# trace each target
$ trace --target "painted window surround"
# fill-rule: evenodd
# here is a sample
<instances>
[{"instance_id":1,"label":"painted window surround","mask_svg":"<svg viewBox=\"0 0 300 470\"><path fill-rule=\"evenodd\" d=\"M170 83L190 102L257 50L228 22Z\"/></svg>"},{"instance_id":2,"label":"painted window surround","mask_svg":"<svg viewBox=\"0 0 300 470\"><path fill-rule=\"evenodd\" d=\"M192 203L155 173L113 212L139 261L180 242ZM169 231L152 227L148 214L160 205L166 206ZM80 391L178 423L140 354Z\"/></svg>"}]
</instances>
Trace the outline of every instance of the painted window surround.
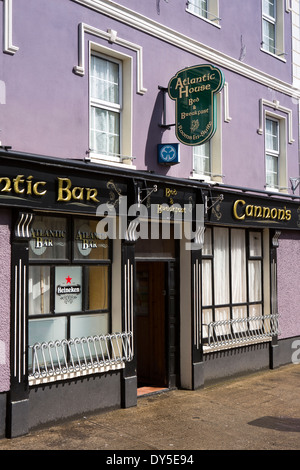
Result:
<instances>
[{"instance_id":1,"label":"painted window surround","mask_svg":"<svg viewBox=\"0 0 300 470\"><path fill-rule=\"evenodd\" d=\"M200 43L194 39L176 31L138 13L112 1L100 0L71 0L74 2L98 12L157 38L204 59L212 62L217 66L223 67L233 72L241 75L256 82L292 97L300 99L300 90L295 88L288 83L260 70L246 64L240 61ZM291 11L290 4L290 0L285 0L287 13Z\"/></svg>"},{"instance_id":2,"label":"painted window surround","mask_svg":"<svg viewBox=\"0 0 300 470\"><path fill-rule=\"evenodd\" d=\"M132 60L131 56L113 50L108 47L107 48L89 40L89 54L94 51L117 59L121 61L123 65L123 84L124 82L123 95L125 99L123 104L122 135L121 141L122 153L122 163L113 162L108 159L101 158L95 154L90 154L90 161L117 166L121 165L133 169L132 144L132 84L133 80L132 73ZM80 76L84 76L86 72L85 45L85 34L89 34L98 38L106 40L111 44L116 44L136 53L137 93L142 95L146 93L147 89L143 85L143 48L136 44L118 37L116 31L109 29L105 31L99 29L81 22L78 27L78 65L74 66L73 71Z\"/></svg>"},{"instance_id":3,"label":"painted window surround","mask_svg":"<svg viewBox=\"0 0 300 470\"><path fill-rule=\"evenodd\" d=\"M275 52L269 51L264 45L262 41L261 46L261 51L270 55L285 62L286 62L285 55L284 32L284 12L292 11L290 7L289 2L282 0L277 0L276 7L276 17L274 22L275 26ZM263 27L263 21L269 19L262 13L262 29Z\"/></svg>"},{"instance_id":4,"label":"painted window surround","mask_svg":"<svg viewBox=\"0 0 300 470\"><path fill-rule=\"evenodd\" d=\"M280 146L279 153L279 188L266 187L267 191L281 192L286 193L287 189L288 171L287 165L288 155L288 144L292 144L294 141L292 130L292 124L293 120L292 111L288 108L281 106L278 100L272 101L261 99L259 105L260 110L259 113L259 127L257 131L258 135L264 135L264 127L266 118L270 117L278 121L279 125Z\"/></svg>"}]
</instances>

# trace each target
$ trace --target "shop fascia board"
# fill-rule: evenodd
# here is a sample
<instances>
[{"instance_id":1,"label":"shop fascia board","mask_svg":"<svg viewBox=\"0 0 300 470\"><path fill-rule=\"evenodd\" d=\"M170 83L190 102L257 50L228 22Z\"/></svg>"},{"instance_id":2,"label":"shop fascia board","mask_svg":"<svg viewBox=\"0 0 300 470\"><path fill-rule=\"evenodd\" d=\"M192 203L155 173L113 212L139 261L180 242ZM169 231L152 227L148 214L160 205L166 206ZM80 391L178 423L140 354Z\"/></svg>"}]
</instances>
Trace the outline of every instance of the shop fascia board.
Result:
<instances>
[{"instance_id":1,"label":"shop fascia board","mask_svg":"<svg viewBox=\"0 0 300 470\"><path fill-rule=\"evenodd\" d=\"M126 181L144 182L156 184L171 184L174 186L184 186L192 189L198 189L209 190L213 193L222 191L230 193L237 193L260 196L266 199L278 199L294 201L299 204L300 195L292 195L287 193L283 193L225 184L221 183L199 181L182 178L166 176L141 170L137 170L119 167L111 167L78 159L62 159L55 157L9 150L0 150L1 163L5 165L5 160L10 161L19 168L23 161L25 165L34 165L46 167L50 169L54 167L53 171L56 175L60 168L63 172L67 169L72 170L77 170L81 173L86 173L95 174L99 179L99 173L105 177L118 177Z\"/></svg>"},{"instance_id":2,"label":"shop fascia board","mask_svg":"<svg viewBox=\"0 0 300 470\"><path fill-rule=\"evenodd\" d=\"M285 82L262 71L241 62L231 57L205 45L183 34L165 26L157 22L123 6L110 1L96 0L71 0L74 2L82 5L114 19L170 44L211 62L219 66L280 92L298 99L300 98L300 90Z\"/></svg>"}]
</instances>

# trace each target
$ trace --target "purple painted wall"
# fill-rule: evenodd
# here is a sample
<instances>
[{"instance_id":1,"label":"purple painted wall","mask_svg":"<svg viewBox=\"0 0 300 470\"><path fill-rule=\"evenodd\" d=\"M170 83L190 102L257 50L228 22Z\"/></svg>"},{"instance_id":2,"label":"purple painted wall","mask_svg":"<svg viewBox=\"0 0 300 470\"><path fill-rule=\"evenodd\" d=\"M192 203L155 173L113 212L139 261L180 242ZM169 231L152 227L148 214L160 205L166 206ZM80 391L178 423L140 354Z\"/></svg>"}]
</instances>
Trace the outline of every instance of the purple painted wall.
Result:
<instances>
[{"instance_id":1,"label":"purple painted wall","mask_svg":"<svg viewBox=\"0 0 300 470\"><path fill-rule=\"evenodd\" d=\"M300 309L300 236L299 232L285 232L287 233L282 233L279 239L278 258L278 286L280 286L278 294L278 309L280 316L279 322L279 327L281 334L280 338L287 338L300 335L300 320L299 322Z\"/></svg>"},{"instance_id":2,"label":"purple painted wall","mask_svg":"<svg viewBox=\"0 0 300 470\"><path fill-rule=\"evenodd\" d=\"M1 288L0 301L0 393L9 390L10 382L9 346L10 342L10 265L11 261L10 238L10 226L11 222L10 217L10 212L4 209L0 209L0 284Z\"/></svg>"},{"instance_id":3,"label":"purple painted wall","mask_svg":"<svg viewBox=\"0 0 300 470\"><path fill-rule=\"evenodd\" d=\"M105 31L112 29L117 31L118 36L142 46L144 85L148 91L142 96L137 94L135 82L133 86L133 149L134 163L138 169L147 169L158 173L189 178L193 170L192 149L181 144L181 164L170 168L160 167L157 163L157 144L161 142L176 142L174 129L162 131L158 124L161 120L162 98L157 86L167 86L170 79L177 71L187 66L209 62L165 42L68 0L25 0L15 0L13 11L13 43L20 48L14 56L0 54L0 79L6 83L6 103L0 116L1 141L15 150L63 158L84 159L89 146L88 44L88 40L133 56L134 80L136 76L136 52L85 33L85 75L81 77L73 73L73 67L78 64L78 24L82 22ZM286 55L286 63L265 53L260 50L261 33L260 0L245 0L241 9L240 1L220 2L221 29L216 27L186 12L185 0L160 1L160 10L158 15L157 1L123 0L119 3L179 32L227 55L236 60L240 59L241 35L247 52L242 62L262 70L287 82L291 83L291 68L290 55ZM222 172L225 176L223 183L264 189L264 137L257 134L259 123L259 99L278 100L280 104L292 110L294 121L294 136L297 136L298 116L297 104L288 96L222 68L229 91L229 110L231 121L222 123ZM298 148L297 141L288 147L289 176L298 175ZM290 46L291 14L285 13L285 28L287 51ZM174 122L174 103L167 97L168 120ZM232 23L232 18L236 17L239 12L238 21Z\"/></svg>"}]
</instances>

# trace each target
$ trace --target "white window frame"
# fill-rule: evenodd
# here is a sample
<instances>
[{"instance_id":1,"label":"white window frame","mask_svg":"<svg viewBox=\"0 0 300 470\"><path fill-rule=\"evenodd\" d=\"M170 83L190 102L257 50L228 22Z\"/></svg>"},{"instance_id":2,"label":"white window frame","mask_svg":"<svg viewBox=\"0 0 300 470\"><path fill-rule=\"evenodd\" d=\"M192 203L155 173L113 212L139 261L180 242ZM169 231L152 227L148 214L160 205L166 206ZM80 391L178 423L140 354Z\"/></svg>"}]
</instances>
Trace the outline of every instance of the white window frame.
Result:
<instances>
[{"instance_id":1,"label":"white window frame","mask_svg":"<svg viewBox=\"0 0 300 470\"><path fill-rule=\"evenodd\" d=\"M210 152L209 151L210 165L210 170L209 174L200 174L195 171L194 158L197 158L196 154L198 146L192 148L193 156L193 170L191 178L194 179L207 181L218 182L222 183L224 176L222 173L222 113L223 115L222 106L222 91L216 95L217 107L217 127L215 133L209 142Z\"/></svg>"},{"instance_id":2,"label":"white window frame","mask_svg":"<svg viewBox=\"0 0 300 470\"><path fill-rule=\"evenodd\" d=\"M287 184L287 139L286 122L286 118L280 115L273 113L265 112L264 127L265 131L265 181L266 179L265 188L269 190L276 192L282 192L286 193L288 189ZM267 120L271 120L277 122L278 136L278 150L272 149L267 149L266 138L266 124ZM269 185L267 182L267 155L278 159L277 162L277 185Z\"/></svg>"},{"instance_id":3,"label":"white window frame","mask_svg":"<svg viewBox=\"0 0 300 470\"><path fill-rule=\"evenodd\" d=\"M264 0L262 0L261 9L262 7L262 25L261 23L262 31L262 35L261 50L264 52L284 61L285 61L284 31L284 14L285 10L284 6L285 0L274 0L274 17L266 13L263 8ZM274 35L274 50L271 48L269 43L264 41L263 30L264 32L264 23L267 23L273 25L275 30Z\"/></svg>"},{"instance_id":4,"label":"white window frame","mask_svg":"<svg viewBox=\"0 0 300 470\"><path fill-rule=\"evenodd\" d=\"M186 11L189 13L194 15L210 23L215 26L220 27L219 8L219 0L206 0L206 4L203 10L202 5L203 0L187 0L187 6Z\"/></svg>"},{"instance_id":5,"label":"white window frame","mask_svg":"<svg viewBox=\"0 0 300 470\"><path fill-rule=\"evenodd\" d=\"M92 115L93 109L100 109L114 113L119 115L119 141L118 145L119 149L119 154L110 154L107 147L107 152L98 154L103 158L106 158L112 161L121 162L121 152L122 154L121 144L122 102L123 102L122 95L122 62L114 58L108 57L98 53L92 52L90 58L92 61L92 57L100 58L108 62L115 63L118 65L118 91L119 95L117 103L112 102L90 96L90 137L90 147L93 154L98 152L94 149L94 145L92 141ZM91 83L92 75L90 70L90 81Z\"/></svg>"},{"instance_id":6,"label":"white window frame","mask_svg":"<svg viewBox=\"0 0 300 470\"><path fill-rule=\"evenodd\" d=\"M132 108L133 93L132 89L133 79L133 74L132 57L93 42L89 42L89 62L92 55L98 56L118 63L121 69L120 88L120 106L116 106L108 103L92 99L91 94L91 84L89 81L89 146L90 152L89 157L92 162L119 166L120 165L133 167L132 146ZM91 113L93 105L105 109L109 109L120 112L120 155L115 156L99 154L92 149L91 134ZM89 74L91 82L91 68L89 63Z\"/></svg>"},{"instance_id":7,"label":"white window frame","mask_svg":"<svg viewBox=\"0 0 300 470\"><path fill-rule=\"evenodd\" d=\"M204 180L210 180L211 176L211 141L209 141L201 145L193 147L193 169L194 175L197 175ZM209 165L208 171L197 171L197 167L199 168L200 164L199 167L196 162L196 161L199 157L200 160L208 160L208 167ZM208 155L206 151L202 156L200 149L200 148L204 148L204 146L208 146Z\"/></svg>"},{"instance_id":8,"label":"white window frame","mask_svg":"<svg viewBox=\"0 0 300 470\"><path fill-rule=\"evenodd\" d=\"M271 116L266 116L265 123L265 151L266 179L266 187L274 189L279 189L279 170L280 148L280 127L279 120L269 117ZM272 136L275 137L277 141L277 148L268 148L267 145L267 123L268 121L272 122L276 124L276 132L277 133ZM272 185L273 184L268 184L268 168L267 170L268 164L267 165L268 156L276 161L277 161L277 171L272 173L274 176L276 173L276 184Z\"/></svg>"}]
</instances>

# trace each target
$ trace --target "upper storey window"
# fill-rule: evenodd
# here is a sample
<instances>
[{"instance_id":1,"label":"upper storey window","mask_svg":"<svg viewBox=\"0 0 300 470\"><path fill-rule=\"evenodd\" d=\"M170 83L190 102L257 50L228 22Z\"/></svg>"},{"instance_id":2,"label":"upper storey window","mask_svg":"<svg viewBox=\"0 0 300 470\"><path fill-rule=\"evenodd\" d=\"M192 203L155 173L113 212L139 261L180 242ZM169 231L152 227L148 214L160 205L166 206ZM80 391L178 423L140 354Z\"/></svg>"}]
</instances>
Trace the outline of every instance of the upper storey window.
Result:
<instances>
[{"instance_id":1,"label":"upper storey window","mask_svg":"<svg viewBox=\"0 0 300 470\"><path fill-rule=\"evenodd\" d=\"M187 0L187 11L208 21L216 25L219 25L219 0Z\"/></svg>"},{"instance_id":2,"label":"upper storey window","mask_svg":"<svg viewBox=\"0 0 300 470\"><path fill-rule=\"evenodd\" d=\"M269 53L276 55L277 57L284 58L284 29L283 25L284 13L284 9L283 0L262 0L262 50Z\"/></svg>"},{"instance_id":3,"label":"upper storey window","mask_svg":"<svg viewBox=\"0 0 300 470\"><path fill-rule=\"evenodd\" d=\"M92 54L91 59L91 147L92 151L99 155L107 157L111 160L120 161L120 123L122 110L121 89L121 62L109 60Z\"/></svg>"}]
</instances>

